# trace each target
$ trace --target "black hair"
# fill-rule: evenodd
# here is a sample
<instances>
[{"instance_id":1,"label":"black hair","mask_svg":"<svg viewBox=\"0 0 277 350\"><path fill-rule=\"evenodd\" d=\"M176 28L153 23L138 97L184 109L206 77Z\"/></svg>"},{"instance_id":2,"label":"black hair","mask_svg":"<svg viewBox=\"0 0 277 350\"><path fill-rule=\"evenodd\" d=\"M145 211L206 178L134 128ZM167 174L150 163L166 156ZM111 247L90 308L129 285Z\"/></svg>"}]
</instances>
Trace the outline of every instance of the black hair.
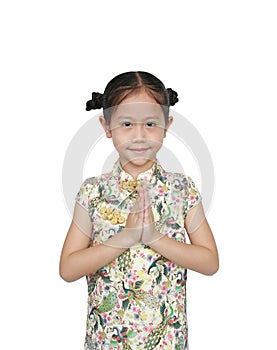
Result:
<instances>
[{"instance_id":1,"label":"black hair","mask_svg":"<svg viewBox=\"0 0 277 350\"><path fill-rule=\"evenodd\" d=\"M109 82L106 87L103 94L98 92L93 92L91 100L87 101L86 106L86 110L97 109L103 108L104 116L108 124L110 123L111 113L111 107L118 105L127 97L142 90L151 96L159 104L160 104L164 112L166 122L168 121L169 107L174 105L179 101L177 92L176 92L170 88L165 88L164 84L155 76L150 73L141 71L130 71L118 75Z\"/></svg>"}]
</instances>

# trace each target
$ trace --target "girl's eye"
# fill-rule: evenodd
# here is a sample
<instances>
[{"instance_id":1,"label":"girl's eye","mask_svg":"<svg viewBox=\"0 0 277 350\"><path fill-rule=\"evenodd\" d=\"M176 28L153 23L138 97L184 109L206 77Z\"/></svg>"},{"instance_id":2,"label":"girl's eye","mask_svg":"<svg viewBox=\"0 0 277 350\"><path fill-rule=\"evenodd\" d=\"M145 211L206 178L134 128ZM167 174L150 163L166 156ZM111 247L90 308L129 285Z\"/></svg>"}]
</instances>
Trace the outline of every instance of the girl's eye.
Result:
<instances>
[{"instance_id":1,"label":"girl's eye","mask_svg":"<svg viewBox=\"0 0 277 350\"><path fill-rule=\"evenodd\" d=\"M152 127L156 126L156 123L152 122L147 122L146 125L148 127Z\"/></svg>"},{"instance_id":2,"label":"girl's eye","mask_svg":"<svg viewBox=\"0 0 277 350\"><path fill-rule=\"evenodd\" d=\"M125 127L131 127L132 125L132 123L130 122L124 122L121 124Z\"/></svg>"}]
</instances>

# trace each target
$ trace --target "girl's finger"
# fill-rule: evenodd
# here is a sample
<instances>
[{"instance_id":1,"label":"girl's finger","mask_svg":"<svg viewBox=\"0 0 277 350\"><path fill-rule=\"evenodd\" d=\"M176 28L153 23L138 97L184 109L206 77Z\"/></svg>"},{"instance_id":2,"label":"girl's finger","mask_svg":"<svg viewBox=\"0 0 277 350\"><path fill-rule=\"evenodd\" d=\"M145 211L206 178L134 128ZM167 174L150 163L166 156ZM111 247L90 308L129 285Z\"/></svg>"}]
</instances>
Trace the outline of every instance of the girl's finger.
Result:
<instances>
[{"instance_id":1,"label":"girl's finger","mask_svg":"<svg viewBox=\"0 0 277 350\"><path fill-rule=\"evenodd\" d=\"M145 188L144 191L144 201L145 209L149 208L150 206L150 198L149 193L147 188Z\"/></svg>"},{"instance_id":2,"label":"girl's finger","mask_svg":"<svg viewBox=\"0 0 277 350\"><path fill-rule=\"evenodd\" d=\"M149 196L147 187L144 187L143 191L144 205L144 210L147 210L149 206Z\"/></svg>"}]
</instances>

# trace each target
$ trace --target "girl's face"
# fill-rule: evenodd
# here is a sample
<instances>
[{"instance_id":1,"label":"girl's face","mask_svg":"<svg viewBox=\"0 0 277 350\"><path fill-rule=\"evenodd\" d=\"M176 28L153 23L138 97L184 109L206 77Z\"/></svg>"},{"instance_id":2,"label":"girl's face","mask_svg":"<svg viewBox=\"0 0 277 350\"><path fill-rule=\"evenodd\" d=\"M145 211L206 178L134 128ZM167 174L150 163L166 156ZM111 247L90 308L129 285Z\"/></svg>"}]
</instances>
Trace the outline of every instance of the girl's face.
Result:
<instances>
[{"instance_id":1,"label":"girl's face","mask_svg":"<svg viewBox=\"0 0 277 350\"><path fill-rule=\"evenodd\" d=\"M172 117L170 117L166 126L162 107L144 91L123 100L115 109L111 117L110 125L107 124L103 116L100 117L100 121L106 133L107 137L112 138L113 143L119 154L121 165L125 171L136 177L140 173L145 171L151 167L156 159L157 153L161 147L168 128L172 122Z\"/></svg>"}]
</instances>

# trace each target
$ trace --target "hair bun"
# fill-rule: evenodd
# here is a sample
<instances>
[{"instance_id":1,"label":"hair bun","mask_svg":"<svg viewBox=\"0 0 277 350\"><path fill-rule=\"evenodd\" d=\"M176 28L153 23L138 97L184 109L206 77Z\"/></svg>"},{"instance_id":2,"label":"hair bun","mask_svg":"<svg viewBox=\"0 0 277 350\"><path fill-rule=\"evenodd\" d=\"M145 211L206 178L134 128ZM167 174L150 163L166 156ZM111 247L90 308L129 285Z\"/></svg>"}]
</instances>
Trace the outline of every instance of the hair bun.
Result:
<instances>
[{"instance_id":1,"label":"hair bun","mask_svg":"<svg viewBox=\"0 0 277 350\"><path fill-rule=\"evenodd\" d=\"M167 88L167 90L169 98L169 102L170 106L173 106L179 101L177 92L171 89L172 88Z\"/></svg>"},{"instance_id":2,"label":"hair bun","mask_svg":"<svg viewBox=\"0 0 277 350\"><path fill-rule=\"evenodd\" d=\"M103 94L97 92L93 92L92 95L92 99L86 102L86 110L89 111L92 109L99 109L103 107Z\"/></svg>"}]
</instances>

